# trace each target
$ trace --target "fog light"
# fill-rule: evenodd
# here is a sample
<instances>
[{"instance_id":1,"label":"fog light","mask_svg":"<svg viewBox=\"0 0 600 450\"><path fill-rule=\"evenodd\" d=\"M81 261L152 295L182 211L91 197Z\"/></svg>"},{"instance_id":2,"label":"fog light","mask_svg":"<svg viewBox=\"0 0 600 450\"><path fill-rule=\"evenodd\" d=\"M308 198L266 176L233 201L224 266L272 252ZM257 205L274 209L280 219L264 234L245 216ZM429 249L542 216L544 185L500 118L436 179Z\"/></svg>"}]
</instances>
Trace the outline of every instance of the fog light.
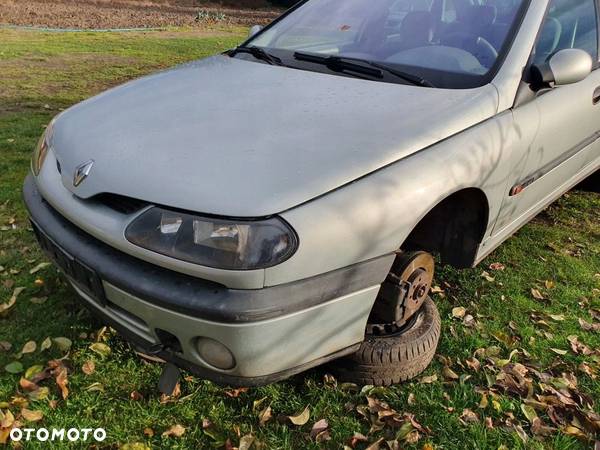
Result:
<instances>
[{"instance_id":1,"label":"fog light","mask_svg":"<svg viewBox=\"0 0 600 450\"><path fill-rule=\"evenodd\" d=\"M207 363L219 369L225 370L232 369L236 364L234 356L229 349L217 341L209 338L197 338L196 347L201 358Z\"/></svg>"}]
</instances>

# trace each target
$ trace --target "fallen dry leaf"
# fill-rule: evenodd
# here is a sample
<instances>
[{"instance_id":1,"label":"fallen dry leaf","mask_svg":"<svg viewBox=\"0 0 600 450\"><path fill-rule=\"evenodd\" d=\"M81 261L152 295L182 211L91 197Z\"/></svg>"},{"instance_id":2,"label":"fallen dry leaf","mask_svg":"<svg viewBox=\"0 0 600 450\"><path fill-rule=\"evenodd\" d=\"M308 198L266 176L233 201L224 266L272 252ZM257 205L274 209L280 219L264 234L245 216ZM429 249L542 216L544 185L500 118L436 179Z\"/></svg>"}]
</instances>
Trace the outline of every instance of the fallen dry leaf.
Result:
<instances>
[{"instance_id":1,"label":"fallen dry leaf","mask_svg":"<svg viewBox=\"0 0 600 450\"><path fill-rule=\"evenodd\" d=\"M576 354L580 354L586 356L594 354L594 352L591 348L579 341L579 336L571 335L567 337L567 339L571 346L572 351Z\"/></svg>"},{"instance_id":2,"label":"fallen dry leaf","mask_svg":"<svg viewBox=\"0 0 600 450\"><path fill-rule=\"evenodd\" d=\"M143 396L139 391L135 390L131 392L129 396L132 401L138 401L143 400Z\"/></svg>"},{"instance_id":3,"label":"fallen dry leaf","mask_svg":"<svg viewBox=\"0 0 600 450\"><path fill-rule=\"evenodd\" d=\"M562 432L568 435L576 437L580 439L586 439L587 437L584 431L580 428L572 425L569 425L562 429L561 430Z\"/></svg>"},{"instance_id":4,"label":"fallen dry leaf","mask_svg":"<svg viewBox=\"0 0 600 450\"><path fill-rule=\"evenodd\" d=\"M179 437L183 436L186 430L183 426L179 424L172 425L169 429L162 433L163 438L164 437Z\"/></svg>"},{"instance_id":5,"label":"fallen dry leaf","mask_svg":"<svg viewBox=\"0 0 600 450\"><path fill-rule=\"evenodd\" d=\"M261 399L255 400L253 402L252 411L256 413L262 405L267 399L267 397L262 397Z\"/></svg>"},{"instance_id":6,"label":"fallen dry leaf","mask_svg":"<svg viewBox=\"0 0 600 450\"><path fill-rule=\"evenodd\" d=\"M30 274L34 274L43 269L50 266L51 264L48 262L43 262L37 265L29 271Z\"/></svg>"},{"instance_id":7,"label":"fallen dry leaf","mask_svg":"<svg viewBox=\"0 0 600 450\"><path fill-rule=\"evenodd\" d=\"M318 442L322 442L330 439L328 432L329 425L327 419L321 419L315 423L311 429L310 437Z\"/></svg>"},{"instance_id":8,"label":"fallen dry leaf","mask_svg":"<svg viewBox=\"0 0 600 450\"><path fill-rule=\"evenodd\" d=\"M508 334L501 331L496 331L498 332L491 333L492 337L493 337L499 342L503 344L507 347L511 347L514 345L516 338L513 336L508 335Z\"/></svg>"},{"instance_id":9,"label":"fallen dry leaf","mask_svg":"<svg viewBox=\"0 0 600 450\"><path fill-rule=\"evenodd\" d=\"M487 273L489 272L483 271L481 275L486 281L490 282L494 282L495 280L495 278L489 275L491 274Z\"/></svg>"},{"instance_id":10,"label":"fallen dry leaf","mask_svg":"<svg viewBox=\"0 0 600 450\"><path fill-rule=\"evenodd\" d=\"M27 392L31 392L35 391L40 388L37 384L25 378L21 378L19 382L20 387L25 391Z\"/></svg>"},{"instance_id":11,"label":"fallen dry leaf","mask_svg":"<svg viewBox=\"0 0 600 450\"><path fill-rule=\"evenodd\" d=\"M68 397L69 393L67 386L68 382L67 371L66 367L62 366L55 369L55 381L57 385L61 391L62 398L65 399Z\"/></svg>"},{"instance_id":12,"label":"fallen dry leaf","mask_svg":"<svg viewBox=\"0 0 600 450\"><path fill-rule=\"evenodd\" d=\"M181 395L181 387L180 382L177 382L173 391L170 395L165 394L161 394L160 399L161 400L159 400L161 404L165 404L172 403L177 401Z\"/></svg>"},{"instance_id":13,"label":"fallen dry leaf","mask_svg":"<svg viewBox=\"0 0 600 450\"><path fill-rule=\"evenodd\" d=\"M8 352L12 349L12 345L10 342L6 341L0 341L0 351L4 352Z\"/></svg>"},{"instance_id":14,"label":"fallen dry leaf","mask_svg":"<svg viewBox=\"0 0 600 450\"><path fill-rule=\"evenodd\" d=\"M120 446L119 445L119 450L153 450L147 444L140 442L135 442L131 443L127 443Z\"/></svg>"},{"instance_id":15,"label":"fallen dry leaf","mask_svg":"<svg viewBox=\"0 0 600 450\"><path fill-rule=\"evenodd\" d=\"M482 394L481 399L479 405L477 406L481 409L486 409L489 403L487 394L483 393Z\"/></svg>"},{"instance_id":16,"label":"fallen dry leaf","mask_svg":"<svg viewBox=\"0 0 600 450\"><path fill-rule=\"evenodd\" d=\"M41 365L36 365L29 367L25 372L24 377L29 380L31 380L35 382L40 381L47 377L40 377L39 375L44 371L44 367Z\"/></svg>"},{"instance_id":17,"label":"fallen dry leaf","mask_svg":"<svg viewBox=\"0 0 600 450\"><path fill-rule=\"evenodd\" d=\"M539 300L545 300L544 296L541 293L538 289L532 288L531 291L532 296L536 299Z\"/></svg>"},{"instance_id":18,"label":"fallen dry leaf","mask_svg":"<svg viewBox=\"0 0 600 450\"><path fill-rule=\"evenodd\" d=\"M470 368L476 372L477 372L480 370L481 364L479 360L477 358L473 357L472 358L466 359L465 362L469 368Z\"/></svg>"},{"instance_id":19,"label":"fallen dry leaf","mask_svg":"<svg viewBox=\"0 0 600 450\"><path fill-rule=\"evenodd\" d=\"M385 425L394 428L400 428L399 435L402 430L407 434L413 429L417 430L423 433L428 433L429 431L418 423L415 419L413 414L407 413L400 414L389 406L389 404L374 397L367 396L368 405L367 410L357 407L357 410L365 417L371 420L371 432L381 430Z\"/></svg>"},{"instance_id":20,"label":"fallen dry leaf","mask_svg":"<svg viewBox=\"0 0 600 450\"><path fill-rule=\"evenodd\" d=\"M410 431L404 439L408 444L415 444L420 440L420 436L421 437L419 432L415 430L411 431L411 433Z\"/></svg>"},{"instance_id":21,"label":"fallen dry leaf","mask_svg":"<svg viewBox=\"0 0 600 450\"><path fill-rule=\"evenodd\" d=\"M91 360L85 361L82 366L82 371L84 374L89 376L95 372L95 365L94 361Z\"/></svg>"},{"instance_id":22,"label":"fallen dry leaf","mask_svg":"<svg viewBox=\"0 0 600 450\"><path fill-rule=\"evenodd\" d=\"M15 422L15 420L14 416L10 410L8 410L3 413L0 413L0 428L11 428Z\"/></svg>"},{"instance_id":23,"label":"fallen dry leaf","mask_svg":"<svg viewBox=\"0 0 600 450\"><path fill-rule=\"evenodd\" d=\"M522 427L521 425L513 424L513 427L515 431L519 437L523 442L523 443L527 443L529 437Z\"/></svg>"},{"instance_id":24,"label":"fallen dry leaf","mask_svg":"<svg viewBox=\"0 0 600 450\"><path fill-rule=\"evenodd\" d=\"M529 405L522 403L521 405L521 409L523 413L529 422L531 423L538 417L536 412L534 408L530 405Z\"/></svg>"},{"instance_id":25,"label":"fallen dry leaf","mask_svg":"<svg viewBox=\"0 0 600 450\"><path fill-rule=\"evenodd\" d=\"M28 341L26 343L21 351L22 354L27 354L35 352L37 348L37 345L35 341Z\"/></svg>"},{"instance_id":26,"label":"fallen dry leaf","mask_svg":"<svg viewBox=\"0 0 600 450\"><path fill-rule=\"evenodd\" d=\"M99 342L95 342L89 346L90 350L91 350L101 356L103 359L108 356L111 352L111 348L107 345L103 343Z\"/></svg>"},{"instance_id":27,"label":"fallen dry leaf","mask_svg":"<svg viewBox=\"0 0 600 450\"><path fill-rule=\"evenodd\" d=\"M474 412L470 409L464 409L460 417L461 420L465 423L472 423L479 422L479 416Z\"/></svg>"},{"instance_id":28,"label":"fallen dry leaf","mask_svg":"<svg viewBox=\"0 0 600 450\"><path fill-rule=\"evenodd\" d=\"M0 444L2 444L3 445L8 443L8 441L11 429L7 428L0 428Z\"/></svg>"},{"instance_id":29,"label":"fallen dry leaf","mask_svg":"<svg viewBox=\"0 0 600 450\"><path fill-rule=\"evenodd\" d=\"M597 378L597 369L596 369L585 362L582 362L578 367L580 371L584 373L590 377L590 378L595 379Z\"/></svg>"},{"instance_id":30,"label":"fallen dry leaf","mask_svg":"<svg viewBox=\"0 0 600 450\"><path fill-rule=\"evenodd\" d=\"M565 319L564 315L560 314L550 314L548 315L552 320L557 321L564 321Z\"/></svg>"},{"instance_id":31,"label":"fallen dry leaf","mask_svg":"<svg viewBox=\"0 0 600 450\"><path fill-rule=\"evenodd\" d=\"M435 382L439 379L438 378L436 374L434 374L430 376L425 376L420 379L419 382L422 384L430 384Z\"/></svg>"},{"instance_id":32,"label":"fallen dry leaf","mask_svg":"<svg viewBox=\"0 0 600 450\"><path fill-rule=\"evenodd\" d=\"M446 366L443 367L442 373L444 377L445 378L449 380L455 380L459 379L459 377L450 367Z\"/></svg>"},{"instance_id":33,"label":"fallen dry leaf","mask_svg":"<svg viewBox=\"0 0 600 450\"><path fill-rule=\"evenodd\" d=\"M556 432L556 428L546 426L543 422L539 417L535 417L532 421L531 427L531 431L534 435L541 436L550 436Z\"/></svg>"},{"instance_id":34,"label":"fallen dry leaf","mask_svg":"<svg viewBox=\"0 0 600 450\"><path fill-rule=\"evenodd\" d=\"M12 397L9 406L12 406L18 409L28 408L29 406L29 402L26 398L19 395L17 395Z\"/></svg>"},{"instance_id":35,"label":"fallen dry leaf","mask_svg":"<svg viewBox=\"0 0 600 450\"><path fill-rule=\"evenodd\" d=\"M39 421L43 418L43 414L42 411L34 411L24 408L23 408L21 412L22 417L27 421L30 422L35 422Z\"/></svg>"},{"instance_id":36,"label":"fallen dry leaf","mask_svg":"<svg viewBox=\"0 0 600 450\"><path fill-rule=\"evenodd\" d=\"M8 301L8 302L0 304L0 318L5 317L7 316L10 311L15 305L18 297L25 289L24 287L19 287L15 288L12 295Z\"/></svg>"},{"instance_id":37,"label":"fallen dry leaf","mask_svg":"<svg viewBox=\"0 0 600 450\"><path fill-rule=\"evenodd\" d=\"M586 331L600 332L600 323L590 323L586 321L583 319L579 318L578 321L580 325L581 328Z\"/></svg>"},{"instance_id":38,"label":"fallen dry leaf","mask_svg":"<svg viewBox=\"0 0 600 450\"><path fill-rule=\"evenodd\" d=\"M550 350L557 354L562 356L567 354L567 351L565 350L554 348L550 348Z\"/></svg>"},{"instance_id":39,"label":"fallen dry leaf","mask_svg":"<svg viewBox=\"0 0 600 450\"><path fill-rule=\"evenodd\" d=\"M433 294L437 294L442 295L444 294L444 290L439 286L435 285L437 286L433 286L430 291L432 295Z\"/></svg>"},{"instance_id":40,"label":"fallen dry leaf","mask_svg":"<svg viewBox=\"0 0 600 450\"><path fill-rule=\"evenodd\" d=\"M45 400L48 398L49 394L49 388L44 386L38 389L31 392L28 396L29 400L34 401L32 402ZM50 402L50 406L52 407L52 402L56 402L54 400Z\"/></svg>"},{"instance_id":41,"label":"fallen dry leaf","mask_svg":"<svg viewBox=\"0 0 600 450\"><path fill-rule=\"evenodd\" d=\"M52 341L48 336L47 338L43 340L40 346L40 351L42 351L42 352L52 347Z\"/></svg>"},{"instance_id":42,"label":"fallen dry leaf","mask_svg":"<svg viewBox=\"0 0 600 450\"><path fill-rule=\"evenodd\" d=\"M310 410L308 406L301 412L301 413L295 416L288 416L288 418L292 424L300 426L305 425L308 421L310 417Z\"/></svg>"},{"instance_id":43,"label":"fallen dry leaf","mask_svg":"<svg viewBox=\"0 0 600 450\"><path fill-rule=\"evenodd\" d=\"M368 442L368 438L367 437L360 433L355 432L353 436L348 441L348 445L352 448L356 448L357 444L360 443Z\"/></svg>"},{"instance_id":44,"label":"fallen dry leaf","mask_svg":"<svg viewBox=\"0 0 600 450\"><path fill-rule=\"evenodd\" d=\"M238 447L238 450L249 450L254 442L255 438L252 434L248 434L241 437L240 440Z\"/></svg>"},{"instance_id":45,"label":"fallen dry leaf","mask_svg":"<svg viewBox=\"0 0 600 450\"><path fill-rule=\"evenodd\" d=\"M461 319L465 316L466 312L466 308L462 307L454 307L452 310L452 317L454 318Z\"/></svg>"},{"instance_id":46,"label":"fallen dry leaf","mask_svg":"<svg viewBox=\"0 0 600 450\"><path fill-rule=\"evenodd\" d=\"M260 411L258 415L259 421L259 426L263 426L272 419L272 410L270 406L267 406L267 407Z\"/></svg>"},{"instance_id":47,"label":"fallen dry leaf","mask_svg":"<svg viewBox=\"0 0 600 450\"><path fill-rule=\"evenodd\" d=\"M247 392L249 388L245 387L241 387L243 388L239 388L228 390L227 389L224 393L225 395L231 398L237 398L242 394Z\"/></svg>"},{"instance_id":48,"label":"fallen dry leaf","mask_svg":"<svg viewBox=\"0 0 600 450\"><path fill-rule=\"evenodd\" d=\"M467 327L474 327L476 324L476 322L474 318L471 314L467 314L463 319L463 325L465 325Z\"/></svg>"}]
</instances>

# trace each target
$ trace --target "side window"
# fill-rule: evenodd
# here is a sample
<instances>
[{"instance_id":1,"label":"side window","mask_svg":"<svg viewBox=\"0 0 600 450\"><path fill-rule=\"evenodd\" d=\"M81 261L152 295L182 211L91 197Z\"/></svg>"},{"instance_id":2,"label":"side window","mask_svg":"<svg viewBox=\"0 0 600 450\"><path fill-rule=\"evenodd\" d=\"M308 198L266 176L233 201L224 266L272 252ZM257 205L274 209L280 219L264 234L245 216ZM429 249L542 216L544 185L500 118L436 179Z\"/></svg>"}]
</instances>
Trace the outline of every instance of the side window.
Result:
<instances>
[{"instance_id":1,"label":"side window","mask_svg":"<svg viewBox=\"0 0 600 450\"><path fill-rule=\"evenodd\" d=\"M544 62L555 53L560 50L574 48L585 50L597 61L598 57L598 30L595 0L551 0L549 11L543 26L535 50L534 63L539 64Z\"/></svg>"}]
</instances>

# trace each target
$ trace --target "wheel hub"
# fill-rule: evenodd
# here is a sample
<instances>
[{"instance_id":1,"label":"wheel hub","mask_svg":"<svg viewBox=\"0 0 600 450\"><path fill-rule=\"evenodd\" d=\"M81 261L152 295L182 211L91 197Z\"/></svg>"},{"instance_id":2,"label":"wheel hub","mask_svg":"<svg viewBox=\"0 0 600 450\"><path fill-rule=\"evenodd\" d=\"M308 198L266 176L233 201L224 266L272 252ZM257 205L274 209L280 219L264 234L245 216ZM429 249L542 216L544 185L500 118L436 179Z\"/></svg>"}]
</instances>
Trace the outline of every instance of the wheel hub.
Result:
<instances>
[{"instance_id":1,"label":"wheel hub","mask_svg":"<svg viewBox=\"0 0 600 450\"><path fill-rule=\"evenodd\" d=\"M398 332L420 308L426 299L432 284L434 271L434 261L432 256L425 252L409 252L399 254L395 261L389 274L383 284L370 316L367 334L388 334Z\"/></svg>"}]
</instances>

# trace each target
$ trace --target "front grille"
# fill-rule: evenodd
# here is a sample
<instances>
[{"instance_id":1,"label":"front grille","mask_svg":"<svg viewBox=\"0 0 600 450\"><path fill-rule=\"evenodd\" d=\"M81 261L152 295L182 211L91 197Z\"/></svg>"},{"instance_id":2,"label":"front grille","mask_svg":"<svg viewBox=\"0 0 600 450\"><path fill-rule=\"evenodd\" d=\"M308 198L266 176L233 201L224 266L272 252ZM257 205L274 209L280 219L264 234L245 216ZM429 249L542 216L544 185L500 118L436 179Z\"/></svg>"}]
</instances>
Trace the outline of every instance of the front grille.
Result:
<instances>
[{"instance_id":1,"label":"front grille","mask_svg":"<svg viewBox=\"0 0 600 450\"><path fill-rule=\"evenodd\" d=\"M94 200L122 214L132 214L144 208L150 204L144 201L120 195L107 193L103 193L93 197Z\"/></svg>"}]
</instances>

